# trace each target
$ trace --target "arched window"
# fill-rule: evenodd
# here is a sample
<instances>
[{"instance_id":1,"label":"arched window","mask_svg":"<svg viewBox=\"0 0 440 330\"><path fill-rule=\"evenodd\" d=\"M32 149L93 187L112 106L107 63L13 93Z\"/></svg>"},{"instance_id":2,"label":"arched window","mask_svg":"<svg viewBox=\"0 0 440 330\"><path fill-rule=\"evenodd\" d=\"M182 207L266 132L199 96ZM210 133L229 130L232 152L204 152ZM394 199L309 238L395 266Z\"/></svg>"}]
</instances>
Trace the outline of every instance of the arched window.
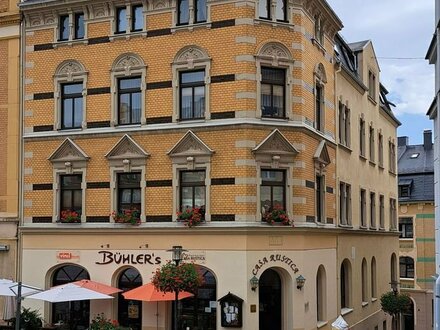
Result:
<instances>
[{"instance_id":1,"label":"arched window","mask_svg":"<svg viewBox=\"0 0 440 330\"><path fill-rule=\"evenodd\" d=\"M282 330L282 312L283 308L282 303L282 294L283 290L281 277L276 270L269 268L263 272L259 279L259 330Z\"/></svg>"},{"instance_id":2,"label":"arched window","mask_svg":"<svg viewBox=\"0 0 440 330\"><path fill-rule=\"evenodd\" d=\"M118 301L118 320L121 326L130 328L134 330L138 330L142 329L142 302L135 300L126 300L119 292ZM133 268L126 268L120 275L118 281L118 288L124 292L133 289L142 285L142 280L141 276L137 270Z\"/></svg>"},{"instance_id":3,"label":"arched window","mask_svg":"<svg viewBox=\"0 0 440 330\"><path fill-rule=\"evenodd\" d=\"M180 322L179 322L181 329L216 329L216 313L209 312L204 308L210 305L210 301L217 301L216 290L216 280L214 274L206 268L201 266L197 266L198 271L203 280L203 284L198 289L194 297L184 299L179 302L179 310Z\"/></svg>"},{"instance_id":4,"label":"arched window","mask_svg":"<svg viewBox=\"0 0 440 330\"><path fill-rule=\"evenodd\" d=\"M61 302L52 304L52 323L59 323L61 320L69 329L85 329L89 327L90 307L90 300L81 300L83 301ZM52 282L52 286L56 286L65 284L85 279L90 279L88 272L82 267L75 265L65 265L54 271Z\"/></svg>"},{"instance_id":5,"label":"arched window","mask_svg":"<svg viewBox=\"0 0 440 330\"><path fill-rule=\"evenodd\" d=\"M362 261L361 272L362 290L362 302L363 304L368 302L368 291L367 286L368 288L367 273L367 263L365 258L364 257Z\"/></svg>"},{"instance_id":6,"label":"arched window","mask_svg":"<svg viewBox=\"0 0 440 330\"><path fill-rule=\"evenodd\" d=\"M377 287L376 268L376 261L375 257L373 257L371 263L371 296L372 298L376 298L377 296Z\"/></svg>"},{"instance_id":7,"label":"arched window","mask_svg":"<svg viewBox=\"0 0 440 330\"><path fill-rule=\"evenodd\" d=\"M401 257L399 258L400 272L400 277L403 278L414 278L414 259L410 257Z\"/></svg>"},{"instance_id":8,"label":"arched window","mask_svg":"<svg viewBox=\"0 0 440 330\"><path fill-rule=\"evenodd\" d=\"M340 274L340 291L341 309L345 309L350 308L351 302L351 265L349 260L345 259L342 263L341 265Z\"/></svg>"},{"instance_id":9,"label":"arched window","mask_svg":"<svg viewBox=\"0 0 440 330\"><path fill-rule=\"evenodd\" d=\"M325 269L323 265L320 265L317 272L316 281L316 295L317 317L317 322L322 322L326 320L326 274Z\"/></svg>"}]
</instances>

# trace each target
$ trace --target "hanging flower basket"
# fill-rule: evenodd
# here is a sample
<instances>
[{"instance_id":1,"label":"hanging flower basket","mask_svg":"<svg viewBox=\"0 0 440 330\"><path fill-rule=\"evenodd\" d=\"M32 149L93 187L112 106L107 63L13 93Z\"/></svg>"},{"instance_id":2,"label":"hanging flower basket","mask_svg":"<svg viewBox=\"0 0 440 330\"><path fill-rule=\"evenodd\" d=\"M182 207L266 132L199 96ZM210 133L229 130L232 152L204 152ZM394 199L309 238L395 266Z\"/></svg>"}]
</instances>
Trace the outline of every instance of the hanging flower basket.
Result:
<instances>
[{"instance_id":1,"label":"hanging flower basket","mask_svg":"<svg viewBox=\"0 0 440 330\"><path fill-rule=\"evenodd\" d=\"M111 215L114 220L115 223L124 223L134 225L139 225L140 223L140 214L139 210L125 209L120 212L114 211L113 211Z\"/></svg>"},{"instance_id":2,"label":"hanging flower basket","mask_svg":"<svg viewBox=\"0 0 440 330\"><path fill-rule=\"evenodd\" d=\"M203 222L201 210L200 208L188 208L182 212L177 212L177 220L184 223L187 227L191 227L196 226Z\"/></svg>"},{"instance_id":3,"label":"hanging flower basket","mask_svg":"<svg viewBox=\"0 0 440 330\"><path fill-rule=\"evenodd\" d=\"M179 292L184 291L188 292L195 293L198 288L202 283L202 279L196 268L194 264L190 263L182 263L177 266L173 262L168 262L155 271L152 282L156 289L163 292Z\"/></svg>"},{"instance_id":4,"label":"hanging flower basket","mask_svg":"<svg viewBox=\"0 0 440 330\"><path fill-rule=\"evenodd\" d=\"M62 212L61 210L60 222L63 223L80 223L81 221L81 217L79 213L75 211L69 210L63 210Z\"/></svg>"},{"instance_id":5,"label":"hanging flower basket","mask_svg":"<svg viewBox=\"0 0 440 330\"><path fill-rule=\"evenodd\" d=\"M291 222L286 212L283 207L279 205L275 205L272 211L268 211L264 214L263 219L266 222L271 225L278 224L286 225L286 226L291 224Z\"/></svg>"}]
</instances>

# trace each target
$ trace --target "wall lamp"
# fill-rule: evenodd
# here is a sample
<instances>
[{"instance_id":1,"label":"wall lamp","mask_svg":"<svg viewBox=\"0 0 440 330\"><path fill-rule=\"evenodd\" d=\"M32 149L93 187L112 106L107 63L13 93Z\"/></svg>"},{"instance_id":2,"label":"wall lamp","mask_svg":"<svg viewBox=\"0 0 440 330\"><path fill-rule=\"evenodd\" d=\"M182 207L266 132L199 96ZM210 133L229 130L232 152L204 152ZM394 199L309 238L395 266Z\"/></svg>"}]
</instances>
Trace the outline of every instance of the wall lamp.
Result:
<instances>
[{"instance_id":1,"label":"wall lamp","mask_svg":"<svg viewBox=\"0 0 440 330\"><path fill-rule=\"evenodd\" d=\"M301 275L300 275L296 278L297 288L297 289L302 290L303 287L305 283L306 279Z\"/></svg>"},{"instance_id":2,"label":"wall lamp","mask_svg":"<svg viewBox=\"0 0 440 330\"><path fill-rule=\"evenodd\" d=\"M9 251L9 245L0 245L0 251Z\"/></svg>"},{"instance_id":3,"label":"wall lamp","mask_svg":"<svg viewBox=\"0 0 440 330\"><path fill-rule=\"evenodd\" d=\"M259 279L255 276L253 276L250 280L251 290L255 292L258 287L259 283Z\"/></svg>"}]
</instances>

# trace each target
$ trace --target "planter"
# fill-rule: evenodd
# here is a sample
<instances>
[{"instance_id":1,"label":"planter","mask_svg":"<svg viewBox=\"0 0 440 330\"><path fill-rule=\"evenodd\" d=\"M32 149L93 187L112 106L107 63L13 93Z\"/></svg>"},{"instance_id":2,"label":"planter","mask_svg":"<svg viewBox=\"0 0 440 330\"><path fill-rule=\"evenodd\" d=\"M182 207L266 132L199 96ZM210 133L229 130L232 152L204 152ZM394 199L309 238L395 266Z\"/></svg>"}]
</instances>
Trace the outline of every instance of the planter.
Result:
<instances>
[{"instance_id":1,"label":"planter","mask_svg":"<svg viewBox=\"0 0 440 330\"><path fill-rule=\"evenodd\" d=\"M177 213L177 221L180 222L184 223L185 226L189 227L193 227L199 225L204 222L202 211L200 208L189 208L185 210Z\"/></svg>"},{"instance_id":2,"label":"planter","mask_svg":"<svg viewBox=\"0 0 440 330\"><path fill-rule=\"evenodd\" d=\"M287 212L281 207L283 206L276 205L271 211L267 211L263 216L263 221L264 221L271 225L282 225L287 226L291 224L290 220L288 217Z\"/></svg>"},{"instance_id":3,"label":"planter","mask_svg":"<svg viewBox=\"0 0 440 330\"><path fill-rule=\"evenodd\" d=\"M111 215L113 218L115 223L129 224L132 225L139 225L141 221L140 220L140 212L137 210L124 210L120 212L113 211Z\"/></svg>"},{"instance_id":4,"label":"planter","mask_svg":"<svg viewBox=\"0 0 440 330\"><path fill-rule=\"evenodd\" d=\"M59 222L62 223L81 223L81 217L80 213L70 210L62 210L61 213Z\"/></svg>"}]
</instances>

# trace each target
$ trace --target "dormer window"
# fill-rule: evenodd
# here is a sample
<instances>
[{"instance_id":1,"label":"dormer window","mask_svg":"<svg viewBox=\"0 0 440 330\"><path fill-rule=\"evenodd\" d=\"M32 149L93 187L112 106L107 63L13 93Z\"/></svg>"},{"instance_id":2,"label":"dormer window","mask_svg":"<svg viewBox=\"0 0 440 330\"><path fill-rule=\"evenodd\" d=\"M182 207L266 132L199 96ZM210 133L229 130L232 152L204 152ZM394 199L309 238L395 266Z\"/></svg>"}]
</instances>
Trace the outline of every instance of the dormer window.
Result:
<instances>
[{"instance_id":1,"label":"dormer window","mask_svg":"<svg viewBox=\"0 0 440 330\"><path fill-rule=\"evenodd\" d=\"M409 179L403 179L399 180L399 197L410 197L411 193L411 188L413 180Z\"/></svg>"}]
</instances>

